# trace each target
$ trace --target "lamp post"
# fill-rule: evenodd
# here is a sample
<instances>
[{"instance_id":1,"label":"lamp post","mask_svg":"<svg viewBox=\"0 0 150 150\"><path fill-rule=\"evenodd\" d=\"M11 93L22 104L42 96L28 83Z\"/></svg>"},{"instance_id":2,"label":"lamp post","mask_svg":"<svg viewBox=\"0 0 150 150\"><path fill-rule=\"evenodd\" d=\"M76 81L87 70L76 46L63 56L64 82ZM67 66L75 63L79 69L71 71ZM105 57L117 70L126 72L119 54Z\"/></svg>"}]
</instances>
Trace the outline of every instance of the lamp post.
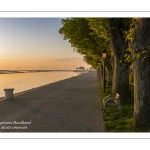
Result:
<instances>
[{"instance_id":1,"label":"lamp post","mask_svg":"<svg viewBox=\"0 0 150 150\"><path fill-rule=\"evenodd\" d=\"M101 82L101 86L103 89L103 68L100 67L102 67L100 62L98 63L99 67L99 79Z\"/></svg>"},{"instance_id":2,"label":"lamp post","mask_svg":"<svg viewBox=\"0 0 150 150\"><path fill-rule=\"evenodd\" d=\"M100 67L101 63L99 61L98 63L98 77L100 80Z\"/></svg>"},{"instance_id":3,"label":"lamp post","mask_svg":"<svg viewBox=\"0 0 150 150\"><path fill-rule=\"evenodd\" d=\"M103 90L105 94L105 89L106 85L105 80L105 59L107 55L105 48L104 51L102 53L102 57L104 58L104 62L103 73Z\"/></svg>"}]
</instances>

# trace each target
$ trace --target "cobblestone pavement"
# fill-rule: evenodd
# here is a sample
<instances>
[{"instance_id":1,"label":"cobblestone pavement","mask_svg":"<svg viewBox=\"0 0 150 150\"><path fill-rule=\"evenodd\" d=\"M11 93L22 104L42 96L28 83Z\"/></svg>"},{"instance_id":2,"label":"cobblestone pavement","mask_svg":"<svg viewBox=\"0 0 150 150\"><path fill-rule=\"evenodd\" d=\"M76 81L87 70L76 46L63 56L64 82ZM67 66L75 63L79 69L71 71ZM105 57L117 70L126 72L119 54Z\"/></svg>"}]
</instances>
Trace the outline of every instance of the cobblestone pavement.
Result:
<instances>
[{"instance_id":1,"label":"cobblestone pavement","mask_svg":"<svg viewBox=\"0 0 150 150\"><path fill-rule=\"evenodd\" d=\"M96 72L89 72L91 73L86 73L67 79L63 80L43 86L26 92L19 95L14 96L14 99L0 101L0 132L104 132L103 122L101 109L99 99L99 95L98 91L97 82Z\"/></svg>"}]
</instances>

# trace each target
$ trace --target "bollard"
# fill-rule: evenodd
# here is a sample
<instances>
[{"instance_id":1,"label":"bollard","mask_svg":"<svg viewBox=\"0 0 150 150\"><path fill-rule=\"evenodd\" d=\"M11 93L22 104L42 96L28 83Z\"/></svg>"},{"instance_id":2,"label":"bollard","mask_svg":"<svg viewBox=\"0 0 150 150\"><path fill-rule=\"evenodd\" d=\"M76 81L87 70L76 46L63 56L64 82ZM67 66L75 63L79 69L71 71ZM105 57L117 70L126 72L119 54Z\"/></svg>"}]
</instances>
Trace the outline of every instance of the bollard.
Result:
<instances>
[{"instance_id":1,"label":"bollard","mask_svg":"<svg viewBox=\"0 0 150 150\"><path fill-rule=\"evenodd\" d=\"M8 89L4 89L5 93L5 99L13 99L13 90L15 89L11 88L6 88Z\"/></svg>"}]
</instances>

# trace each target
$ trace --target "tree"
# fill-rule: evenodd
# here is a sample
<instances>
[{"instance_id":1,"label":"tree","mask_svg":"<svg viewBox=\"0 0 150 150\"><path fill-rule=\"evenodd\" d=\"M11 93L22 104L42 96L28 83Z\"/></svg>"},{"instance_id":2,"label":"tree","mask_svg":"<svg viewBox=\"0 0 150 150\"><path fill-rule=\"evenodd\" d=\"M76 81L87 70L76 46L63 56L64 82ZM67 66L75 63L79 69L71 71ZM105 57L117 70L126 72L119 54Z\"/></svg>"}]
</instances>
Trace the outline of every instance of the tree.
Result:
<instances>
[{"instance_id":1,"label":"tree","mask_svg":"<svg viewBox=\"0 0 150 150\"><path fill-rule=\"evenodd\" d=\"M129 28L127 23L128 23L130 19L126 18L127 19L119 18L88 18L90 27L94 30L95 34L96 34L101 38L105 38L105 43L109 42L111 49L111 63L113 72L112 94L114 95L117 93L119 93L122 100L127 101L127 100L130 101L131 99L131 93L129 87L129 70L130 62L128 62L125 60L125 56L128 51L126 51L128 48L128 43L125 38L125 34L124 32Z\"/></svg>"},{"instance_id":2,"label":"tree","mask_svg":"<svg viewBox=\"0 0 150 150\"><path fill-rule=\"evenodd\" d=\"M134 82L134 122L135 126L144 127L150 127L150 121L149 117L150 111L150 67L150 19L148 18L136 18L135 26L132 27L131 33L130 44L130 48L132 55L133 62Z\"/></svg>"},{"instance_id":3,"label":"tree","mask_svg":"<svg viewBox=\"0 0 150 150\"><path fill-rule=\"evenodd\" d=\"M72 18L68 19L63 19L62 22L63 26L64 27L60 28L59 33L64 36L64 40L68 40L68 41L77 53L79 53L83 55L87 55L92 57L96 60L101 60L101 55L104 48L109 49L109 45L107 44L106 46L104 43L104 39L100 38L96 35L92 29L90 29L88 24L89 22L87 19L83 18Z\"/></svg>"},{"instance_id":4,"label":"tree","mask_svg":"<svg viewBox=\"0 0 150 150\"><path fill-rule=\"evenodd\" d=\"M84 60L83 58L84 62L85 62L90 65L92 66L92 68L96 69L98 64L98 60L93 57L89 55L85 55L83 56Z\"/></svg>"},{"instance_id":5,"label":"tree","mask_svg":"<svg viewBox=\"0 0 150 150\"><path fill-rule=\"evenodd\" d=\"M85 68L81 66L78 68L81 70L85 70Z\"/></svg>"}]
</instances>

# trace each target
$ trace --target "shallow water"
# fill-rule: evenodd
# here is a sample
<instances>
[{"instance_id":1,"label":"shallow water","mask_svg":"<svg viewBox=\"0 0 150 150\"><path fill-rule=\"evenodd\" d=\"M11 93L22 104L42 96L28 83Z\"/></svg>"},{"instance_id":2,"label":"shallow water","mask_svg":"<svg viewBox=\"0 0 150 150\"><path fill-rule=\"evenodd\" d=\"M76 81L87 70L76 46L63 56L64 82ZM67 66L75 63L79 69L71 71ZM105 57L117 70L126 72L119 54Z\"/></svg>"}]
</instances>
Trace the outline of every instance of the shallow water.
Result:
<instances>
[{"instance_id":1,"label":"shallow water","mask_svg":"<svg viewBox=\"0 0 150 150\"><path fill-rule=\"evenodd\" d=\"M0 74L0 97L3 97L5 95L4 90L6 88L14 88L14 93L16 93L31 89L37 87L51 83L68 78L79 75L80 74L76 72L66 71L67 72L59 71L56 71L52 72L44 72L28 73L24 73L6 74Z\"/></svg>"}]
</instances>

